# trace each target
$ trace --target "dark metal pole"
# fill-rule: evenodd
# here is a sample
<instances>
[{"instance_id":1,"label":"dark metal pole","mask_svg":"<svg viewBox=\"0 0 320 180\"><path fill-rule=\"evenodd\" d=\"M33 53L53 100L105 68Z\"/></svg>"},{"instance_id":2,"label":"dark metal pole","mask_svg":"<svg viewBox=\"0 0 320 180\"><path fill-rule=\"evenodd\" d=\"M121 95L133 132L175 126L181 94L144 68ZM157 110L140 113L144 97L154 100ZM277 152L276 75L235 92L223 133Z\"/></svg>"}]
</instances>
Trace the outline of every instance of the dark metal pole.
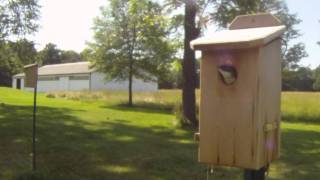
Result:
<instances>
[{"instance_id":1,"label":"dark metal pole","mask_svg":"<svg viewBox=\"0 0 320 180\"><path fill-rule=\"evenodd\" d=\"M33 118L33 129L32 146L32 170L35 171L36 169L36 121L37 105L37 80L34 88L34 101Z\"/></svg>"},{"instance_id":2,"label":"dark metal pole","mask_svg":"<svg viewBox=\"0 0 320 180\"><path fill-rule=\"evenodd\" d=\"M257 170L253 170L245 169L244 174L244 180L265 180L265 176L267 169L267 167L262 167L261 169Z\"/></svg>"}]
</instances>

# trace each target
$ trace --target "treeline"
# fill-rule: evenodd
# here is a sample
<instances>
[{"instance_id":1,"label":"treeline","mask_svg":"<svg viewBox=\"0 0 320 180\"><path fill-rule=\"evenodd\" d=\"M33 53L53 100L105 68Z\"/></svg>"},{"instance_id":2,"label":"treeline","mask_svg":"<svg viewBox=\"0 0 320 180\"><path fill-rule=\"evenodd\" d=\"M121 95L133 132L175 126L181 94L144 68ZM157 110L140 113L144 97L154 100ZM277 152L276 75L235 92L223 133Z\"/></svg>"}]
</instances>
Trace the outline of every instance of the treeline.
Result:
<instances>
[{"instance_id":1,"label":"treeline","mask_svg":"<svg viewBox=\"0 0 320 180\"><path fill-rule=\"evenodd\" d=\"M21 39L14 42L9 40L5 41L0 44L0 86L11 86L12 76L18 73L21 73L24 65L30 64L35 62L41 65L56 64L74 62L85 61L87 52L85 49L82 53L78 53L72 50L61 50L55 45L51 43L47 44L40 52L36 50L34 42L30 41L26 39Z\"/></svg>"},{"instance_id":2,"label":"treeline","mask_svg":"<svg viewBox=\"0 0 320 180\"><path fill-rule=\"evenodd\" d=\"M285 91L320 91L320 67L319 65L316 69L312 69L308 67L300 67L294 70L288 71L289 70L284 70L282 74L282 90Z\"/></svg>"}]
</instances>

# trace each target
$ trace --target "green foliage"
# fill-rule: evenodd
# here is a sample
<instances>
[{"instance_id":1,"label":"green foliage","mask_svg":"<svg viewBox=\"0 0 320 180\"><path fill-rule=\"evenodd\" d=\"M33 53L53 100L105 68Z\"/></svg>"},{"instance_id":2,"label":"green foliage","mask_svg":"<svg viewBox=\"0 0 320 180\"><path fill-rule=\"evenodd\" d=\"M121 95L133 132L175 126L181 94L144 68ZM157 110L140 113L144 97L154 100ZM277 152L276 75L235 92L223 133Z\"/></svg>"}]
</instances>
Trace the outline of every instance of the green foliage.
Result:
<instances>
[{"instance_id":1,"label":"green foliage","mask_svg":"<svg viewBox=\"0 0 320 180\"><path fill-rule=\"evenodd\" d=\"M15 53L8 43L4 44L4 43L0 45L0 86L11 86L11 80L12 76L20 71L22 67L22 64L18 57L17 53Z\"/></svg>"},{"instance_id":2,"label":"green foliage","mask_svg":"<svg viewBox=\"0 0 320 180\"><path fill-rule=\"evenodd\" d=\"M283 73L283 80L282 84L283 88L282 89L286 91L311 91L315 90L313 88L314 81L313 72L310 68L306 67L299 67L298 69L294 71L292 70L284 70Z\"/></svg>"},{"instance_id":3,"label":"green foliage","mask_svg":"<svg viewBox=\"0 0 320 180\"><path fill-rule=\"evenodd\" d=\"M72 50L63 50L59 49L56 45L52 43L48 43L44 48L44 49L39 52L39 57L40 55L41 62L43 65L54 64L67 63L78 62L83 60L80 54Z\"/></svg>"},{"instance_id":4,"label":"green foliage","mask_svg":"<svg viewBox=\"0 0 320 180\"><path fill-rule=\"evenodd\" d=\"M13 51L16 52L17 55L20 61L23 65L26 65L34 63L39 61L38 53L35 47L35 43L26 39L21 39L14 42L9 42L10 45Z\"/></svg>"},{"instance_id":5,"label":"green foliage","mask_svg":"<svg viewBox=\"0 0 320 180\"><path fill-rule=\"evenodd\" d=\"M286 54L284 56L284 61L282 61L282 69L293 70L299 68L299 64L298 64L302 58L307 57L308 55L305 50L305 46L303 43L299 43L292 46L292 47L288 49Z\"/></svg>"},{"instance_id":6,"label":"green foliage","mask_svg":"<svg viewBox=\"0 0 320 180\"><path fill-rule=\"evenodd\" d=\"M19 36L33 33L33 32L37 31L38 27L37 21L39 17L39 10L40 6L38 4L38 0L0 0L0 40L2 40L6 39L11 36Z\"/></svg>"},{"instance_id":7,"label":"green foliage","mask_svg":"<svg viewBox=\"0 0 320 180\"><path fill-rule=\"evenodd\" d=\"M156 81L155 77L165 76L169 65L172 60L172 54L175 52L174 47L166 38L168 35L168 25L166 17L162 16L161 8L158 4L151 1L143 0L139 1L135 0L112 0L109 5L101 9L101 16L96 18L94 24L95 42L91 43L92 53L91 60L94 66L100 71L105 73L108 80L129 80L129 93L131 88L130 84L133 77L147 81Z\"/></svg>"},{"instance_id":8,"label":"green foliage","mask_svg":"<svg viewBox=\"0 0 320 180\"><path fill-rule=\"evenodd\" d=\"M92 54L92 50L89 48L85 48L80 54L80 59L84 61L89 61L90 57Z\"/></svg>"},{"instance_id":9,"label":"green foliage","mask_svg":"<svg viewBox=\"0 0 320 180\"><path fill-rule=\"evenodd\" d=\"M16 74L21 72L23 66L32 63L37 62L38 58L37 52L34 46L34 43L25 39L21 39L16 42L6 41L8 42L2 42L2 44L0 44L0 85L3 86L11 86L12 76Z\"/></svg>"},{"instance_id":10,"label":"green foliage","mask_svg":"<svg viewBox=\"0 0 320 180\"><path fill-rule=\"evenodd\" d=\"M61 54L61 63L69 63L83 61L80 54L72 50L65 50L67 51L62 51Z\"/></svg>"},{"instance_id":11,"label":"green foliage","mask_svg":"<svg viewBox=\"0 0 320 180\"><path fill-rule=\"evenodd\" d=\"M52 64L60 64L62 61L61 53L62 53L60 49L58 49L56 45L51 43L48 43L44 48L44 49L39 52L40 57L43 65Z\"/></svg>"},{"instance_id":12,"label":"green foliage","mask_svg":"<svg viewBox=\"0 0 320 180\"><path fill-rule=\"evenodd\" d=\"M314 81L313 88L314 90L319 91L320 91L320 66L318 66L313 72Z\"/></svg>"}]
</instances>

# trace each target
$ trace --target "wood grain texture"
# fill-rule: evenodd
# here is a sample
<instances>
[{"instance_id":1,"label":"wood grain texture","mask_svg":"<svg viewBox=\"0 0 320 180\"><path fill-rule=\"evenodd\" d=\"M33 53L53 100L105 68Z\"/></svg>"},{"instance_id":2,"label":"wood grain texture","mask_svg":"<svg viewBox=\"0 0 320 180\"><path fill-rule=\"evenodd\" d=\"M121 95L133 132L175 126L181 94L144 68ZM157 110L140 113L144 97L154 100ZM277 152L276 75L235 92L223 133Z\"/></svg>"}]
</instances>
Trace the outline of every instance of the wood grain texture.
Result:
<instances>
[{"instance_id":1,"label":"wood grain texture","mask_svg":"<svg viewBox=\"0 0 320 180\"><path fill-rule=\"evenodd\" d=\"M218 61L226 52L204 52L201 64L201 90L200 113L200 129L201 139L199 144L200 150L199 156L200 162L204 162L222 165L248 167L252 168L252 162L254 159L253 152L256 148L253 143L255 122L252 115L254 110L253 103L257 85L256 79L258 73L257 68L258 53L257 49L249 49L242 51L233 51L227 52L235 58L234 64L239 73L236 83L230 86L226 86L222 81L218 75Z\"/></svg>"},{"instance_id":2,"label":"wood grain texture","mask_svg":"<svg viewBox=\"0 0 320 180\"><path fill-rule=\"evenodd\" d=\"M200 104L200 120L199 129L200 133L199 152L199 161L213 165L221 165L237 167L249 169L260 169L279 157L280 153L280 113L281 79L281 42L280 37L285 29L278 20L269 14L260 14L252 16L239 16L231 23L230 30L223 31L210 36L198 39L191 42L191 46L197 50L202 50L203 59L201 63ZM218 74L218 69L221 62L231 62L237 71L238 76L236 82L229 86L225 85Z\"/></svg>"},{"instance_id":3,"label":"wood grain texture","mask_svg":"<svg viewBox=\"0 0 320 180\"><path fill-rule=\"evenodd\" d=\"M236 17L231 23L229 27L230 30L237 29L245 29L250 28L265 27L278 26L282 25L282 24L279 19L272 15L268 13L260 13L262 14L246 15L241 15Z\"/></svg>"},{"instance_id":4,"label":"wood grain texture","mask_svg":"<svg viewBox=\"0 0 320 180\"><path fill-rule=\"evenodd\" d=\"M264 47L239 50L221 51L204 51L201 66L201 75L200 116L200 124L199 161L208 164L229 166L252 169L259 169L279 157L279 128L266 132L264 129L267 123L279 123L280 117L281 68L280 53L280 40L276 40ZM234 60L234 65L238 72L238 77L236 82L230 86L225 85L218 75L218 69L220 58L232 57Z\"/></svg>"},{"instance_id":5,"label":"wood grain texture","mask_svg":"<svg viewBox=\"0 0 320 180\"><path fill-rule=\"evenodd\" d=\"M261 153L265 155L262 159L266 161L263 163L269 163L273 160L279 158L280 142L280 118L281 88L281 52L279 47L281 46L281 40L276 40L271 43L267 46L261 49L260 56L259 70L260 82L260 93L259 91L260 99L260 119L265 127L269 123L273 124L277 124L277 128L271 131L261 131L263 139L262 140L262 145L264 145L264 152Z\"/></svg>"}]
</instances>

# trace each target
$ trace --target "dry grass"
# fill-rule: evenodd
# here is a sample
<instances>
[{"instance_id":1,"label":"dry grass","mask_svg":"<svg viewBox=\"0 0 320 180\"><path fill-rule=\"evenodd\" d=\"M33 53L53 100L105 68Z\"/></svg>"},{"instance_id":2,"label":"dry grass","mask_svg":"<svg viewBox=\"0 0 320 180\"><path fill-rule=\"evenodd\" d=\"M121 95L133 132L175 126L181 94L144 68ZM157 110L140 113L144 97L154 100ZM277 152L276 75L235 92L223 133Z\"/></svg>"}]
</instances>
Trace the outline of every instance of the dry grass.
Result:
<instances>
[{"instance_id":1,"label":"dry grass","mask_svg":"<svg viewBox=\"0 0 320 180\"><path fill-rule=\"evenodd\" d=\"M46 94L46 97L51 98L60 98L72 100L76 100L89 102L94 101L106 101L109 103L126 103L128 100L128 93L125 91L96 91L92 92L88 91L70 91L68 92L62 91L58 92L50 92ZM181 101L181 90L161 90L156 92L135 92L133 95L133 100L135 104L155 104L164 106L173 106L177 103Z\"/></svg>"},{"instance_id":2,"label":"dry grass","mask_svg":"<svg viewBox=\"0 0 320 180\"><path fill-rule=\"evenodd\" d=\"M286 121L318 122L320 122L320 113L319 109L320 103L320 93L300 92L282 92L282 101L281 105L282 115L282 119ZM175 114L181 107L181 97L182 93L181 90L161 90L156 92L138 92L133 94L133 98L135 105L145 108L162 109L173 111ZM98 91L94 92L84 91L76 92L51 92L46 94L46 97L51 98L59 98L71 100L90 102L102 101L113 104L125 104L128 100L128 93L124 91ZM197 89L197 104L199 104L199 97L200 93Z\"/></svg>"}]
</instances>

